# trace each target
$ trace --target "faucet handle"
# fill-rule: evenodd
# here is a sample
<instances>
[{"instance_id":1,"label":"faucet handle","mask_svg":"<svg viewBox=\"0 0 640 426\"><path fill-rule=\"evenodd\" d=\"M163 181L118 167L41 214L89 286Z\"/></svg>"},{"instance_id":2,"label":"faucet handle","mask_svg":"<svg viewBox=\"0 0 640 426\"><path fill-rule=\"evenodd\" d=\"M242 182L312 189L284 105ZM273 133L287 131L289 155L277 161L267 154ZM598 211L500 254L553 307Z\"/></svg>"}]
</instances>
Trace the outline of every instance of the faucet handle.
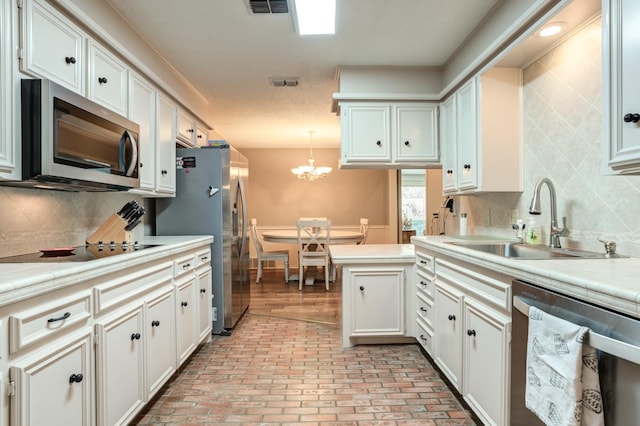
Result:
<instances>
[{"instance_id":1,"label":"faucet handle","mask_svg":"<svg viewBox=\"0 0 640 426\"><path fill-rule=\"evenodd\" d=\"M604 244L605 250L605 256L607 257L614 256L616 253L616 243L613 241L604 240L599 237L598 236L597 240L602 243Z\"/></svg>"},{"instance_id":2,"label":"faucet handle","mask_svg":"<svg viewBox=\"0 0 640 426\"><path fill-rule=\"evenodd\" d=\"M566 216L563 216L562 218L563 226L560 235L564 237L569 236L569 230L567 226Z\"/></svg>"}]
</instances>

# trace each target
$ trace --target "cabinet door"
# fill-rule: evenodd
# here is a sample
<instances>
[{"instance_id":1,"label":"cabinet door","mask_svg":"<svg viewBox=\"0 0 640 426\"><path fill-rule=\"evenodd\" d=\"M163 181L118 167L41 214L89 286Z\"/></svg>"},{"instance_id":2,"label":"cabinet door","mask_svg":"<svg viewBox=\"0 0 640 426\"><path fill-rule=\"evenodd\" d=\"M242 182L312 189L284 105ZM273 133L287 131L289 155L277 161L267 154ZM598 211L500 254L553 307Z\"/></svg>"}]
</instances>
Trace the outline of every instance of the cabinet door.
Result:
<instances>
[{"instance_id":1,"label":"cabinet door","mask_svg":"<svg viewBox=\"0 0 640 426\"><path fill-rule=\"evenodd\" d=\"M175 317L175 292L172 284L161 294L146 303L145 328L146 345L147 385L148 394L147 399L151 398L170 377L176 371L176 351L169 349L175 347L176 338Z\"/></svg>"},{"instance_id":2,"label":"cabinet door","mask_svg":"<svg viewBox=\"0 0 640 426\"><path fill-rule=\"evenodd\" d=\"M157 93L156 109L156 191L171 194L175 194L176 159L175 132L174 123L176 106L171 100L162 94Z\"/></svg>"},{"instance_id":3,"label":"cabinet door","mask_svg":"<svg viewBox=\"0 0 640 426\"><path fill-rule=\"evenodd\" d=\"M479 166L477 158L477 116L476 93L476 80L474 78L456 92L456 124L457 132L456 136L457 146L457 160L456 164L457 180L458 189L462 190L476 188L479 170Z\"/></svg>"},{"instance_id":4,"label":"cabinet door","mask_svg":"<svg viewBox=\"0 0 640 426\"><path fill-rule=\"evenodd\" d=\"M195 146L194 139L195 133L196 131L193 118L180 108L177 108L177 115L176 120L177 124L176 131L176 137L177 141L182 142L184 146L189 147Z\"/></svg>"},{"instance_id":5,"label":"cabinet door","mask_svg":"<svg viewBox=\"0 0 640 426\"><path fill-rule=\"evenodd\" d=\"M24 5L23 28L23 67L24 71L49 79L80 94L84 95L84 44L86 37L82 31L45 2L38 0L27 0Z\"/></svg>"},{"instance_id":6,"label":"cabinet door","mask_svg":"<svg viewBox=\"0 0 640 426\"><path fill-rule=\"evenodd\" d=\"M510 319L466 298L465 303L463 344L464 348L464 376L462 393L465 399L480 416L485 424L508 425L507 411L509 372L509 352Z\"/></svg>"},{"instance_id":7,"label":"cabinet door","mask_svg":"<svg viewBox=\"0 0 640 426\"><path fill-rule=\"evenodd\" d=\"M391 162L390 108L386 105L364 104L353 103L342 107L342 118L341 122L342 136L341 145L343 162Z\"/></svg>"},{"instance_id":8,"label":"cabinet door","mask_svg":"<svg viewBox=\"0 0 640 426\"><path fill-rule=\"evenodd\" d=\"M196 126L196 137L195 142L196 146L206 146L208 142L208 132L204 127L200 126Z\"/></svg>"},{"instance_id":9,"label":"cabinet door","mask_svg":"<svg viewBox=\"0 0 640 426\"><path fill-rule=\"evenodd\" d=\"M182 364L195 349L198 342L198 334L197 329L198 325L197 310L196 283L196 278L193 276L177 284L176 313L177 343L177 350L178 364Z\"/></svg>"},{"instance_id":10,"label":"cabinet door","mask_svg":"<svg viewBox=\"0 0 640 426\"><path fill-rule=\"evenodd\" d=\"M443 192L455 192L457 189L457 143L456 112L456 96L454 95L441 104L440 111L440 144L442 152Z\"/></svg>"},{"instance_id":11,"label":"cabinet door","mask_svg":"<svg viewBox=\"0 0 640 426\"><path fill-rule=\"evenodd\" d=\"M437 131L437 107L434 105L399 105L394 107L394 120L392 128L394 128L395 160L400 163L407 162L429 162L433 163L438 162L439 158Z\"/></svg>"},{"instance_id":12,"label":"cabinet door","mask_svg":"<svg viewBox=\"0 0 640 426\"><path fill-rule=\"evenodd\" d=\"M13 62L12 47L15 27L11 18L13 6L12 2L1 2L0 7L0 26L2 29L0 32L0 178L13 179L20 179L19 175L20 171L16 163L16 155L19 151L20 142L18 138L14 138L12 135L16 130L13 123L14 117L14 111L20 108L15 108L13 102L17 102L18 84L13 84L11 71Z\"/></svg>"},{"instance_id":13,"label":"cabinet door","mask_svg":"<svg viewBox=\"0 0 640 426\"><path fill-rule=\"evenodd\" d=\"M53 348L49 348L37 356L20 362L10 368L10 379L15 385L15 392L11 400L11 426L25 426L74 425L83 426L93 424L93 410L92 349L91 328L80 334L77 338L63 342Z\"/></svg>"},{"instance_id":14,"label":"cabinet door","mask_svg":"<svg viewBox=\"0 0 640 426\"><path fill-rule=\"evenodd\" d=\"M404 314L404 294L405 272L403 268L391 270L387 269L372 271L353 272L351 281L352 301L352 336L403 336L405 331Z\"/></svg>"},{"instance_id":15,"label":"cabinet door","mask_svg":"<svg viewBox=\"0 0 640 426\"><path fill-rule=\"evenodd\" d=\"M152 85L136 73L130 71L129 80L129 92L130 92L128 109L130 119L139 124L140 130L138 138L139 154L140 190L155 191L155 178L156 174L155 167L155 112L156 92Z\"/></svg>"},{"instance_id":16,"label":"cabinet door","mask_svg":"<svg viewBox=\"0 0 640 426\"><path fill-rule=\"evenodd\" d=\"M91 39L88 43L89 54L88 81L88 97L98 103L122 115L126 116L127 98L127 69L122 61L117 58L103 47Z\"/></svg>"},{"instance_id":17,"label":"cabinet door","mask_svg":"<svg viewBox=\"0 0 640 426\"><path fill-rule=\"evenodd\" d=\"M197 293L198 303L198 320L199 342L203 342L208 340L211 334L212 328L212 317L211 313L212 307L212 272L211 267L202 267L197 270L198 295Z\"/></svg>"},{"instance_id":18,"label":"cabinet door","mask_svg":"<svg viewBox=\"0 0 640 426\"><path fill-rule=\"evenodd\" d=\"M603 86L605 127L605 137L603 143L604 168L606 173L623 173L640 174L640 83L637 79L637 71L640 67L640 40L637 27L640 17L640 4L635 0L604 0L603 5L603 54L604 58L603 69L603 81L608 82Z\"/></svg>"},{"instance_id":19,"label":"cabinet door","mask_svg":"<svg viewBox=\"0 0 640 426\"><path fill-rule=\"evenodd\" d=\"M143 345L144 339L143 308L141 304L125 314L121 314L111 320L96 323L97 348L96 352L97 414L97 425L102 426L108 426L127 423L143 405L145 400L144 371L144 350Z\"/></svg>"},{"instance_id":20,"label":"cabinet door","mask_svg":"<svg viewBox=\"0 0 640 426\"><path fill-rule=\"evenodd\" d=\"M462 367L462 355L461 357L462 344L461 337L463 321L462 303L463 295L452 288L444 284L436 283L436 288L434 306L434 343L435 361L456 389L460 390L460 382Z\"/></svg>"}]
</instances>

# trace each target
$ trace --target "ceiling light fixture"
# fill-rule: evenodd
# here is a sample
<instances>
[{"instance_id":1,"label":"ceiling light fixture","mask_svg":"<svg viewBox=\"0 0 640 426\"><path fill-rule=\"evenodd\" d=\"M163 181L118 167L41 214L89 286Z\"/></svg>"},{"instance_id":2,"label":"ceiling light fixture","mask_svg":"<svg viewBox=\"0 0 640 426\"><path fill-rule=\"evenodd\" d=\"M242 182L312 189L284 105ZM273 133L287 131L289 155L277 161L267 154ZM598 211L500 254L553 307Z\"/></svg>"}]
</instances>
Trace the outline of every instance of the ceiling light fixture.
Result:
<instances>
[{"instance_id":1,"label":"ceiling light fixture","mask_svg":"<svg viewBox=\"0 0 640 426\"><path fill-rule=\"evenodd\" d=\"M305 179L310 181L314 181L321 178L325 178L333 169L330 167L316 167L314 158L313 160L312 143L312 138L315 131L309 130L308 132L310 136L310 157L308 161L308 165L302 165L295 168L291 169L292 173L298 177L298 179Z\"/></svg>"},{"instance_id":2,"label":"ceiling light fixture","mask_svg":"<svg viewBox=\"0 0 640 426\"><path fill-rule=\"evenodd\" d=\"M299 35L331 35L335 34L336 11L336 0L293 0L292 4L294 20L294 25Z\"/></svg>"},{"instance_id":3,"label":"ceiling light fixture","mask_svg":"<svg viewBox=\"0 0 640 426\"><path fill-rule=\"evenodd\" d=\"M566 26L566 22L550 22L552 23L545 24L542 28L537 34L541 37L550 37L555 35L563 31Z\"/></svg>"}]
</instances>

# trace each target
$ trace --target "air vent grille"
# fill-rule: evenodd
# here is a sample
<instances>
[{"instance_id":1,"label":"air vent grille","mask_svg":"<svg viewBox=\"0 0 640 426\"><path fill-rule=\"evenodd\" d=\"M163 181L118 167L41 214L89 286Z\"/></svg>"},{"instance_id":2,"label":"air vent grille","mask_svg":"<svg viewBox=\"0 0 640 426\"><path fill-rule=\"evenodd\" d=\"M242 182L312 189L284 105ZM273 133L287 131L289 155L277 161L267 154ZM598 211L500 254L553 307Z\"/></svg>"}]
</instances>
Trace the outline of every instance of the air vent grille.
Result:
<instances>
[{"instance_id":1,"label":"air vent grille","mask_svg":"<svg viewBox=\"0 0 640 426\"><path fill-rule=\"evenodd\" d=\"M289 12L287 0L250 0L249 5L251 10L254 14L285 13Z\"/></svg>"}]
</instances>

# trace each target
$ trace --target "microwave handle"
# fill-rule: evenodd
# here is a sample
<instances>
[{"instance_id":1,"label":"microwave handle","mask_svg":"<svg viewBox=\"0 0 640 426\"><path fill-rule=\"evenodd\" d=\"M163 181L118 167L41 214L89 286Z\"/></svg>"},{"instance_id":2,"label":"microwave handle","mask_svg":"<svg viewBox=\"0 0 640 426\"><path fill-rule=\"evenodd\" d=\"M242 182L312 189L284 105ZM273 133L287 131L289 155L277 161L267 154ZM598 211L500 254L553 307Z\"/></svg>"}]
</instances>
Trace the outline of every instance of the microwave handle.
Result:
<instances>
[{"instance_id":1,"label":"microwave handle","mask_svg":"<svg viewBox=\"0 0 640 426\"><path fill-rule=\"evenodd\" d=\"M119 167L121 171L125 171L125 176L131 176L133 173L137 164L138 160L137 144L132 134L126 129L121 137L119 147ZM127 167L125 164L125 150L127 141L131 143L132 155L131 162Z\"/></svg>"}]
</instances>

